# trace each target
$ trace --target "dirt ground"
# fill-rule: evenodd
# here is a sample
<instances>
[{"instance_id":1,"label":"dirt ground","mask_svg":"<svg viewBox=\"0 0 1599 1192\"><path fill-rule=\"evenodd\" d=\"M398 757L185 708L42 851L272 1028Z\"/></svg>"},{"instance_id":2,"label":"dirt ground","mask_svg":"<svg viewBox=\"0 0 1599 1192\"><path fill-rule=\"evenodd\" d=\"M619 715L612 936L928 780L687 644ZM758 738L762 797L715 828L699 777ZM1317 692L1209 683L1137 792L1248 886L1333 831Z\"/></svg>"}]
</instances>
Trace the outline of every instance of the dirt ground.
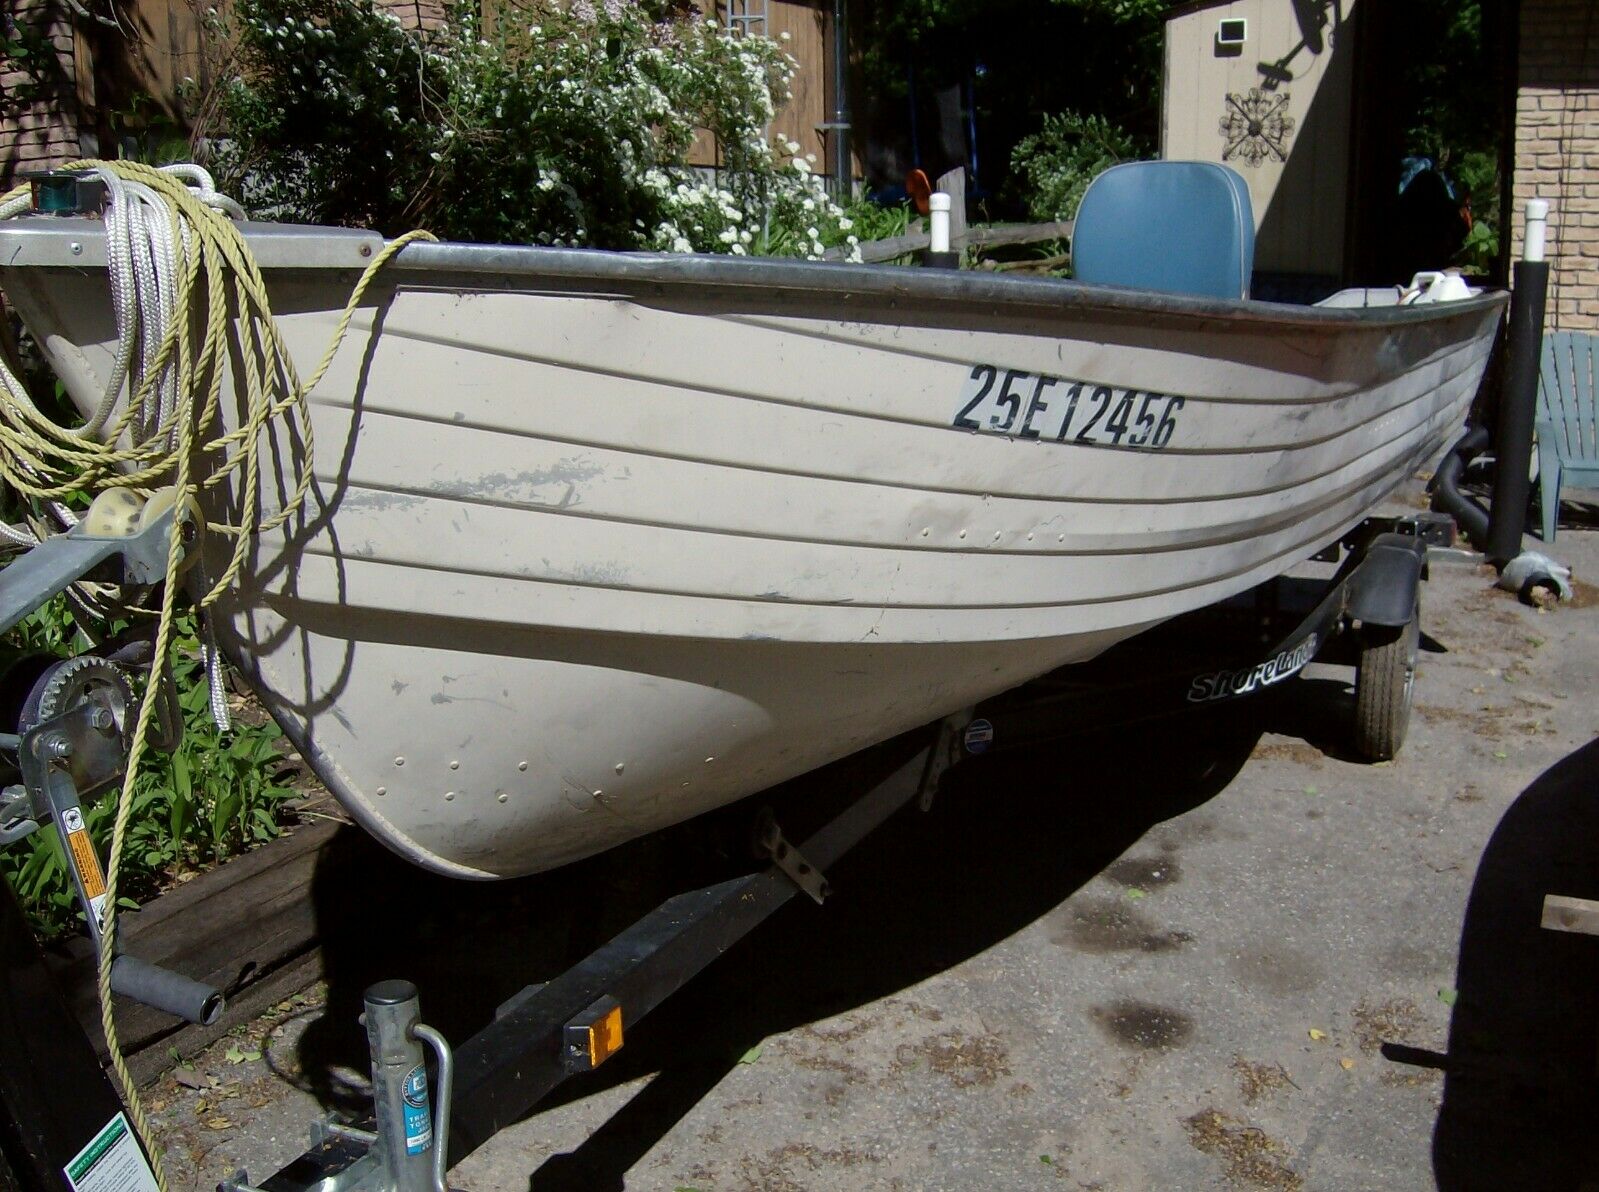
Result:
<instances>
[{"instance_id":1,"label":"dirt ground","mask_svg":"<svg viewBox=\"0 0 1599 1192\"><path fill-rule=\"evenodd\" d=\"M1594 587L1550 613L1521 604L1473 566L1438 566L1424 592L1423 651L1409 741L1394 763L1363 764L1349 757L1350 671L1319 667L1233 714L1084 734L1041 750L980 758L956 769L929 813L906 811L830 873L835 893L823 909L798 899L630 1033L619 1056L462 1162L451 1183L474 1192L564 1189L1249 1189L1572 1188L1594 1171L1590 1124L1599 1023L1599 939L1538 929L1544 893L1599 897L1599 611ZM521 884L423 889L424 923L409 921L419 897L406 872L357 841L341 864L372 865L372 913L361 939L328 942L326 980L150 1089L179 1189L208 1187L241 1164L259 1181L304 1149L306 1125L327 1106L359 1107L363 1038L354 1018L362 986L382 976L417 980L426 1016L459 1040L526 981L548 978L657 901L730 863L715 830L668 836ZM1599 531L1562 531L1553 551L1586 580L1599 575Z\"/></svg>"}]
</instances>

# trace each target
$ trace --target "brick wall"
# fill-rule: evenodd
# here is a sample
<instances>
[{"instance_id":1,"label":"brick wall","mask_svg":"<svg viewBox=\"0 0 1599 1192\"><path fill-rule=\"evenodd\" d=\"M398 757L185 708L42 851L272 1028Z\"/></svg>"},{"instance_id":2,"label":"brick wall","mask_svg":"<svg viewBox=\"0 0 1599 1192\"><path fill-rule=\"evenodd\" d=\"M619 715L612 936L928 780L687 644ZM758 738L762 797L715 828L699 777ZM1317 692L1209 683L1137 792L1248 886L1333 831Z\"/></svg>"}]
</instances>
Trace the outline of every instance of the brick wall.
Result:
<instances>
[{"instance_id":1,"label":"brick wall","mask_svg":"<svg viewBox=\"0 0 1599 1192\"><path fill-rule=\"evenodd\" d=\"M1548 252L1552 264L1546 324L1552 329L1599 331L1599 4L1593 0L1521 0L1519 81L1515 133L1513 250L1518 257L1521 249L1521 211L1527 198L1541 197L1551 203Z\"/></svg>"},{"instance_id":2,"label":"brick wall","mask_svg":"<svg viewBox=\"0 0 1599 1192\"><path fill-rule=\"evenodd\" d=\"M376 0L379 6L395 14L406 28L413 29L417 28L436 29L443 23L445 14L445 0Z\"/></svg>"},{"instance_id":3,"label":"brick wall","mask_svg":"<svg viewBox=\"0 0 1599 1192\"><path fill-rule=\"evenodd\" d=\"M0 88L7 100L0 110L0 187L10 188L19 173L62 163L79 158L79 121L74 64L74 37L66 6L53 0L8 0L6 7L7 34L17 36L12 30L38 29L48 38L53 54L29 59L31 70L15 59L0 60ZM21 88L34 94L26 100L15 99Z\"/></svg>"}]
</instances>

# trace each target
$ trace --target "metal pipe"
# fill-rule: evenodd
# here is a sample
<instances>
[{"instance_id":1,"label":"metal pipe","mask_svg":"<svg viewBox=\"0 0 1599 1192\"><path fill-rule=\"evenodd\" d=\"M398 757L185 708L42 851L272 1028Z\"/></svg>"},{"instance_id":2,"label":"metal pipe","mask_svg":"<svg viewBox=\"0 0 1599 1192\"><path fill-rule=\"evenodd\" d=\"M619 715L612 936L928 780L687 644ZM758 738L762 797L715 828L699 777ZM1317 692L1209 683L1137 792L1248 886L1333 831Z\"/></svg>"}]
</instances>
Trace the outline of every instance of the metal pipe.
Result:
<instances>
[{"instance_id":1,"label":"metal pipe","mask_svg":"<svg viewBox=\"0 0 1599 1192\"><path fill-rule=\"evenodd\" d=\"M847 42L844 0L834 0L833 12L834 106L831 122L833 126L835 199L842 205L851 201L850 128L846 91L847 69Z\"/></svg>"},{"instance_id":2,"label":"metal pipe","mask_svg":"<svg viewBox=\"0 0 1599 1192\"><path fill-rule=\"evenodd\" d=\"M410 981L390 980L377 983L364 991L365 1019L371 1055L374 1104L379 1141L374 1149L388 1174L388 1192L433 1192L434 1158L427 1153L434 1147L433 1126L423 1052L415 1034L420 1021L418 989Z\"/></svg>"},{"instance_id":3,"label":"metal pipe","mask_svg":"<svg viewBox=\"0 0 1599 1192\"><path fill-rule=\"evenodd\" d=\"M420 1023L413 1027L412 1033L433 1049L437 1064L437 1094L434 1107L433 1192L449 1192L447 1180L451 1097L454 1075L453 1051L443 1035L432 1028Z\"/></svg>"},{"instance_id":4,"label":"metal pipe","mask_svg":"<svg viewBox=\"0 0 1599 1192\"><path fill-rule=\"evenodd\" d=\"M1496 461L1493 499L1485 546L1489 560L1500 566L1521 552L1531 488L1530 474L1537 389L1540 366L1549 265L1543 258L1547 202L1530 199L1526 211L1525 257L1514 265L1513 297L1509 315L1505 380L1499 404L1494 448Z\"/></svg>"}]
</instances>

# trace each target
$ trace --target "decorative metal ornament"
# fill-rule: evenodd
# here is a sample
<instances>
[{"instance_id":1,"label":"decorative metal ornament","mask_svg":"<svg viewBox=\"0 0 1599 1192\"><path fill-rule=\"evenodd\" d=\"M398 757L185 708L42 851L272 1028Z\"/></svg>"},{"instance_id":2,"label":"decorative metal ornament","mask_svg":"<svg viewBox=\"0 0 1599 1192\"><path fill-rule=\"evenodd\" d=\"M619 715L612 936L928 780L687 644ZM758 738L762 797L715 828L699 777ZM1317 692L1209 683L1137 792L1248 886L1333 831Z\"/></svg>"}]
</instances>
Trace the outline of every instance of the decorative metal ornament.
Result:
<instances>
[{"instance_id":1,"label":"decorative metal ornament","mask_svg":"<svg viewBox=\"0 0 1599 1192\"><path fill-rule=\"evenodd\" d=\"M1241 160L1250 167L1258 167L1267 160L1286 162L1289 142L1296 122L1287 112L1290 93L1271 93L1252 87L1246 94L1229 93L1226 97L1226 108L1218 127L1226 143L1222 156L1223 161Z\"/></svg>"}]
</instances>

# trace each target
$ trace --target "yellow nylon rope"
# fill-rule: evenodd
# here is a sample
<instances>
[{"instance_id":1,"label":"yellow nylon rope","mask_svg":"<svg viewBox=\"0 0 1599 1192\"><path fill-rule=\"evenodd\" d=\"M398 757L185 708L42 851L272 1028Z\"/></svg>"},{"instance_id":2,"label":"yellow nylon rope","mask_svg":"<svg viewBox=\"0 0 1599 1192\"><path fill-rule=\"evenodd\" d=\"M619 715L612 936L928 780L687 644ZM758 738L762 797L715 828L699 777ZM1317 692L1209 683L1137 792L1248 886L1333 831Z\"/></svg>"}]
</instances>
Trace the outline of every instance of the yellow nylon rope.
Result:
<instances>
[{"instance_id":1,"label":"yellow nylon rope","mask_svg":"<svg viewBox=\"0 0 1599 1192\"><path fill-rule=\"evenodd\" d=\"M56 424L35 408L27 395L0 383L0 477L20 494L40 500L57 499L71 492L120 486L143 489L166 484L176 486L178 511L192 495L232 479L237 524L209 523L208 529L236 537L228 565L198 603L208 606L239 576L253 535L280 526L302 507L312 481L312 430L306 396L329 368L363 295L378 272L410 242L436 239L421 229L395 239L373 258L350 295L328 347L310 378L302 385L273 320L265 284L241 233L230 219L200 201L179 179L137 162L83 161L67 169L103 168L150 187L166 201L175 245L187 228L189 249L181 261L175 313L150 365L130 380L127 403L98 439ZM173 519L150 678L138 710L116 813L107 868L98 984L102 1023L108 1051L136 1129L145 1141L159 1188L167 1192L165 1168L121 1049L114 1019L110 979L115 952L117 890L135 782L158 697L159 677L169 650L179 571L185 552L180 516ZM262 519L259 449L263 430L275 419L292 423L303 445L292 493L277 511ZM130 426L141 425L164 367L176 361L177 400L170 414L143 442L117 447ZM223 434L219 417L222 386L230 357L235 365L235 388L245 397L245 415L236 429ZM236 351L229 353L229 331L236 337ZM3 203L23 192L21 187L0 199Z\"/></svg>"}]
</instances>

